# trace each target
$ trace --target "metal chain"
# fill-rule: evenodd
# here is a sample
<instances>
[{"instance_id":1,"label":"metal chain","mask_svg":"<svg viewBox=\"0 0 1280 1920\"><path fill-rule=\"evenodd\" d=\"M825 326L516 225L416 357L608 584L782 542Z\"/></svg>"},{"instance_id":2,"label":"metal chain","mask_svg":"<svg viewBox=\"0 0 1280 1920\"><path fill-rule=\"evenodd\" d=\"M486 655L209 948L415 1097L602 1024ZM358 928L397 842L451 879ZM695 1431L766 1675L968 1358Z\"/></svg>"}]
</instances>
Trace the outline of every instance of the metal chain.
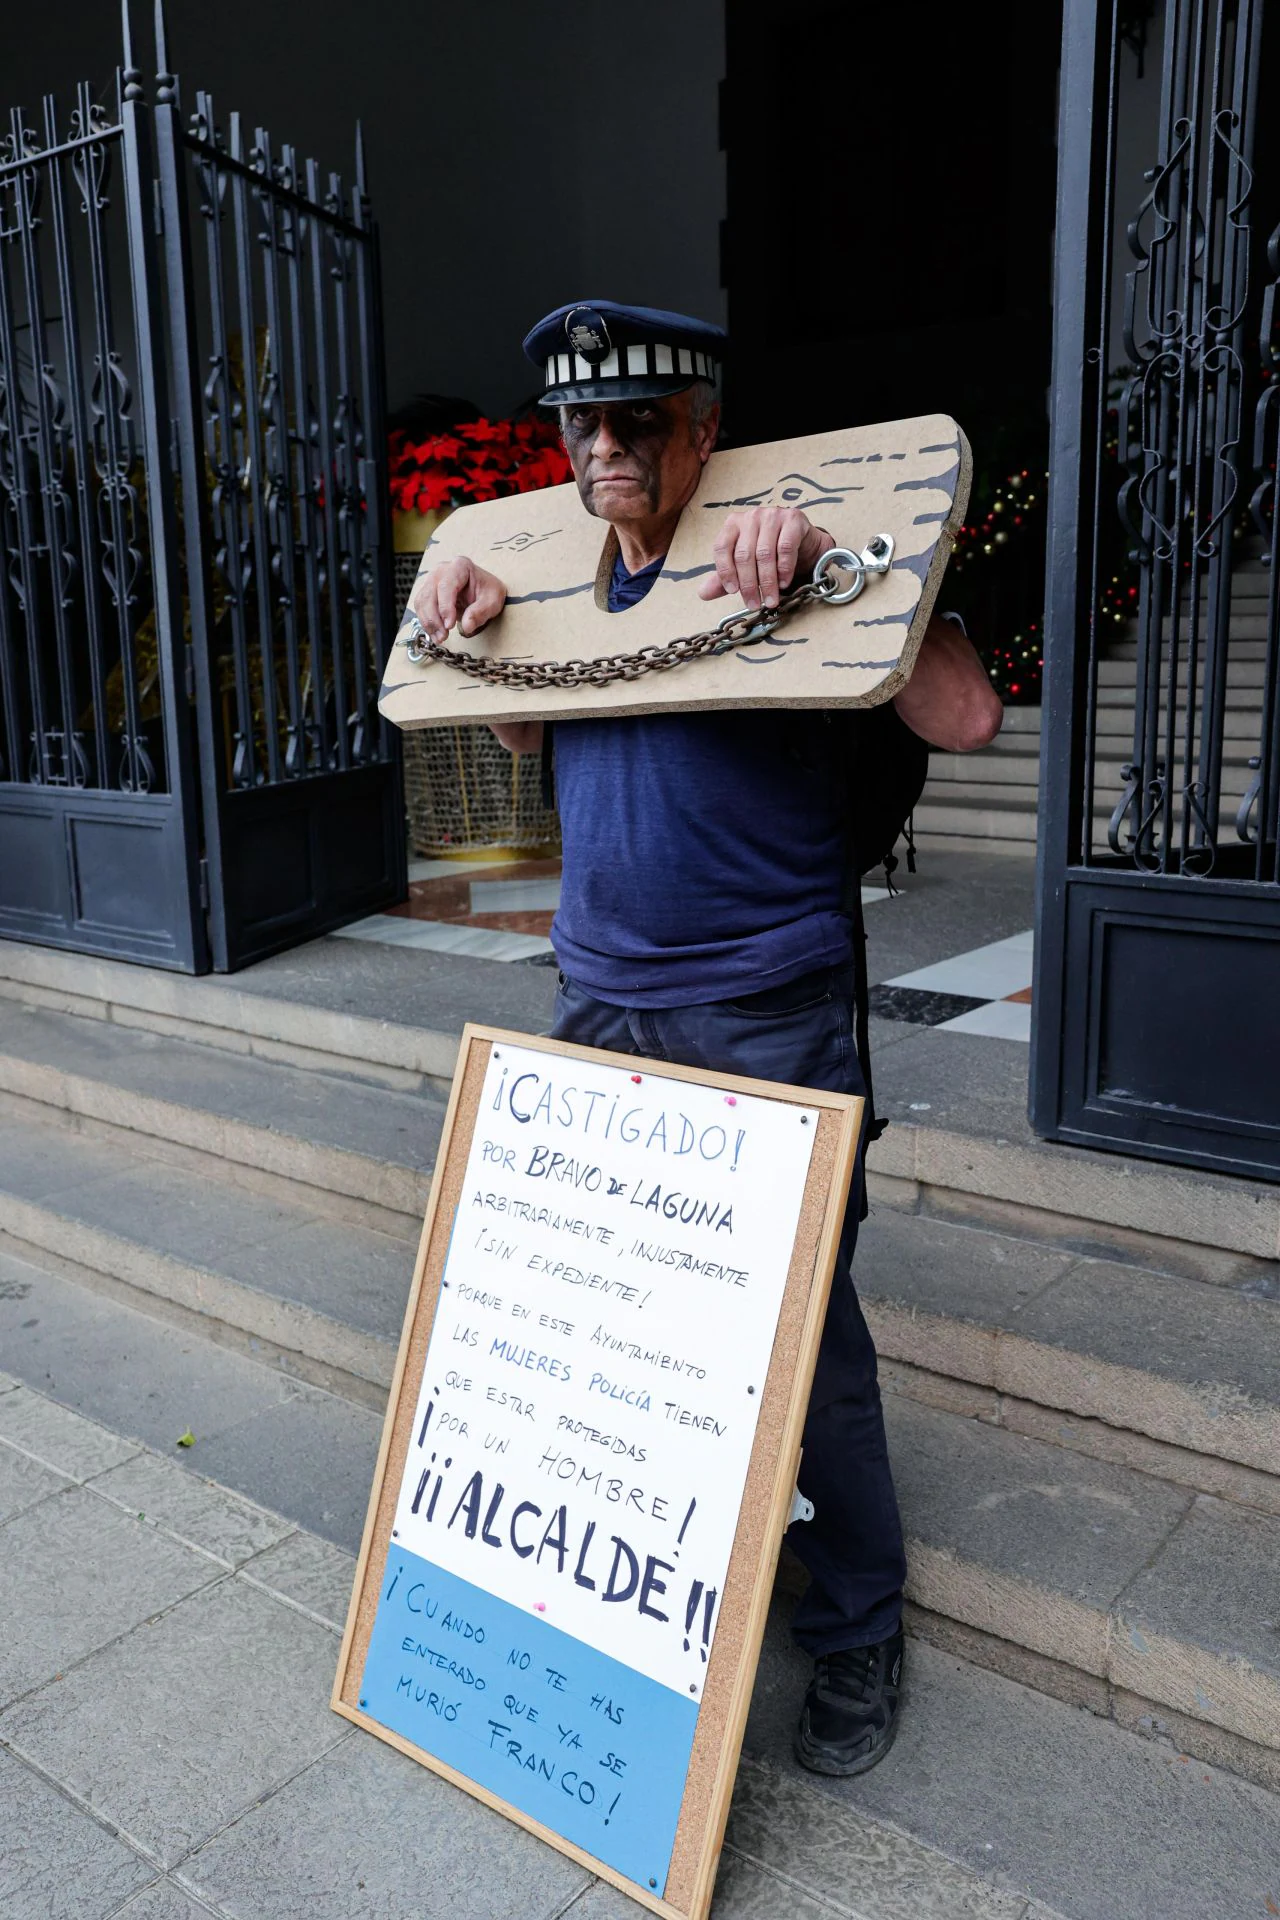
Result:
<instances>
[{"instance_id":1,"label":"metal chain","mask_svg":"<svg viewBox=\"0 0 1280 1920\"><path fill-rule=\"evenodd\" d=\"M730 613L713 628L627 653L556 662L505 661L471 655L432 639L412 609L406 610L404 623L411 631L398 637L412 663L438 662L490 685L537 690L588 686L601 687L672 669L697 657L714 656L762 641L798 608L814 600L840 605L858 596L868 573L887 573L895 544L889 535L878 535L860 556L847 549L831 548L819 558L812 580L783 593L776 607ZM834 566L853 573L853 583L842 588L830 569Z\"/></svg>"}]
</instances>

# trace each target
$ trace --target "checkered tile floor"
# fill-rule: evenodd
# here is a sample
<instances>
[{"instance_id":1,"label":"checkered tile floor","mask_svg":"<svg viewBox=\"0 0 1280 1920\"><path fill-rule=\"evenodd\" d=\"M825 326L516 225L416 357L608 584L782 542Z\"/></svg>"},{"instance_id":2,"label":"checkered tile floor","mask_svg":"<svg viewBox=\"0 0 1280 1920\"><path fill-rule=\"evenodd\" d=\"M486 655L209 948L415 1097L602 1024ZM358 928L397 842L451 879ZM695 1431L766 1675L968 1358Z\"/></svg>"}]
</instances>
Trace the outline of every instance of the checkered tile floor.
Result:
<instances>
[{"instance_id":1,"label":"checkered tile floor","mask_svg":"<svg viewBox=\"0 0 1280 1920\"><path fill-rule=\"evenodd\" d=\"M555 964L549 933L559 901L561 866L558 858L473 863L443 859L411 861L409 899L404 905L368 917L338 930L338 936L506 962ZM890 898L887 889L864 887L862 896L864 907Z\"/></svg>"},{"instance_id":2,"label":"checkered tile floor","mask_svg":"<svg viewBox=\"0 0 1280 1920\"><path fill-rule=\"evenodd\" d=\"M902 975L871 988L870 1011L877 1016L952 1031L1029 1042L1034 933L1028 931Z\"/></svg>"},{"instance_id":3,"label":"checkered tile floor","mask_svg":"<svg viewBox=\"0 0 1280 1920\"><path fill-rule=\"evenodd\" d=\"M501 862L411 861L408 902L338 930L341 937L417 948L481 959L537 965L555 965L549 933L561 890L559 859L528 859ZM1033 935L1029 931L884 982L871 989L871 1011L881 1018L1004 1039L1029 1041ZM865 887L865 908L891 899L885 888Z\"/></svg>"},{"instance_id":4,"label":"checkered tile floor","mask_svg":"<svg viewBox=\"0 0 1280 1920\"><path fill-rule=\"evenodd\" d=\"M542 965L555 963L549 933L560 894L560 862L558 858L469 863L451 860L411 861L409 899L404 905L370 916L338 931L344 937L500 961Z\"/></svg>"}]
</instances>

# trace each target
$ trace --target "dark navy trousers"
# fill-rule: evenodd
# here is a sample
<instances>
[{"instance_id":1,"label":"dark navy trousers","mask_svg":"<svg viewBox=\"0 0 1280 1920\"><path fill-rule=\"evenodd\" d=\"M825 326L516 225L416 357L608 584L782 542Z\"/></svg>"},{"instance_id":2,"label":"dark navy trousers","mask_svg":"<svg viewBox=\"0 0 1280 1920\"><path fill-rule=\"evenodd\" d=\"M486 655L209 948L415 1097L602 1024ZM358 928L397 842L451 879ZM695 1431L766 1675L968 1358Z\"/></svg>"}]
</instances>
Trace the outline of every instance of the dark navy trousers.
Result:
<instances>
[{"instance_id":1,"label":"dark navy trousers","mask_svg":"<svg viewBox=\"0 0 1280 1920\"><path fill-rule=\"evenodd\" d=\"M812 1575L810 1587L796 1609L792 1629L799 1644L813 1656L882 1641L900 1625L905 1562L900 1519L891 1475L878 1384L875 1348L856 1296L850 1272L861 1209L861 1157L851 1188L804 1432L799 1489L814 1504L814 1519L791 1526L787 1541ZM661 1009L620 1007L597 1000L562 975L552 1036L569 1042L701 1068L851 1094L865 1092L852 1031L852 968L823 969L786 985L728 1001Z\"/></svg>"}]
</instances>

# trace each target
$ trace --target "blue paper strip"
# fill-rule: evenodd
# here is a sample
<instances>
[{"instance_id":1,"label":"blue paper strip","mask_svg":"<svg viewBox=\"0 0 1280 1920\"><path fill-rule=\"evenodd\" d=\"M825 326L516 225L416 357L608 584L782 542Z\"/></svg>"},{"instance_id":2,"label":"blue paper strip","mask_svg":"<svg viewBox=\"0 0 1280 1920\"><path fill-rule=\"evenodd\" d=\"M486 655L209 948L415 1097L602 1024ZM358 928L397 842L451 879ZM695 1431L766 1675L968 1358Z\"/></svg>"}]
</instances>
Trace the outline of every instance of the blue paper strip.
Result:
<instances>
[{"instance_id":1,"label":"blue paper strip","mask_svg":"<svg viewBox=\"0 0 1280 1920\"><path fill-rule=\"evenodd\" d=\"M389 1553L363 1674L360 1702L365 1714L650 1891L665 1889L699 1705L561 1631L394 1545Z\"/></svg>"}]
</instances>

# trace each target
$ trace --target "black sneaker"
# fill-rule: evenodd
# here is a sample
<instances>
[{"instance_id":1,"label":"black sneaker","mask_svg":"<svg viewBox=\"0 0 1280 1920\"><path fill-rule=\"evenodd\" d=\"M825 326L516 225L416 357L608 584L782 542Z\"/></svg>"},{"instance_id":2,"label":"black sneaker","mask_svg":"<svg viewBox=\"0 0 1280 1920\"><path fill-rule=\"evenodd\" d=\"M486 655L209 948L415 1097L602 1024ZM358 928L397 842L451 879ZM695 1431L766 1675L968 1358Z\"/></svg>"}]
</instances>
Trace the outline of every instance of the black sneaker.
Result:
<instances>
[{"instance_id":1,"label":"black sneaker","mask_svg":"<svg viewBox=\"0 0 1280 1920\"><path fill-rule=\"evenodd\" d=\"M795 1756L809 1771L845 1778L865 1772L885 1757L896 1735L904 1650L902 1631L881 1643L833 1653L817 1658L794 1742Z\"/></svg>"}]
</instances>

